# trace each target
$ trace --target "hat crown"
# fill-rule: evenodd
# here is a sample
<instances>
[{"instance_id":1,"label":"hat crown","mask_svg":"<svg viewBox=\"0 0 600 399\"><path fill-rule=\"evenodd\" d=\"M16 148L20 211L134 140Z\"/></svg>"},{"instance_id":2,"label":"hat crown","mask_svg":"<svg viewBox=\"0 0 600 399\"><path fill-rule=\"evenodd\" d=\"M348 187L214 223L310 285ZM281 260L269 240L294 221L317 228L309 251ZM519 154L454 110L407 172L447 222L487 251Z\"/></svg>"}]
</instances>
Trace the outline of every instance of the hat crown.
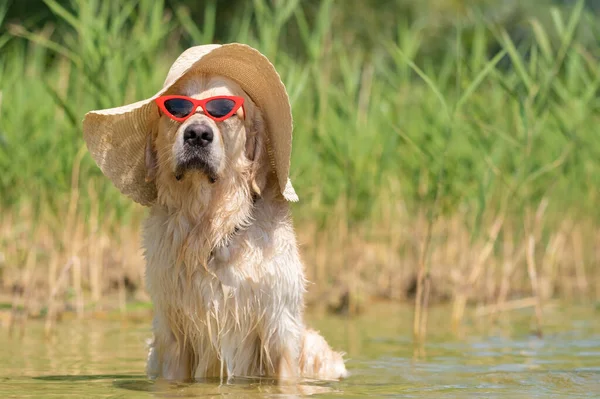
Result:
<instances>
[{"instance_id":1,"label":"hat crown","mask_svg":"<svg viewBox=\"0 0 600 399\"><path fill-rule=\"evenodd\" d=\"M218 44L211 44L207 45L200 45L189 48L179 55L170 68L162 88L166 88L170 86L190 68L193 64L201 59L205 55L217 48L222 46Z\"/></svg>"}]
</instances>

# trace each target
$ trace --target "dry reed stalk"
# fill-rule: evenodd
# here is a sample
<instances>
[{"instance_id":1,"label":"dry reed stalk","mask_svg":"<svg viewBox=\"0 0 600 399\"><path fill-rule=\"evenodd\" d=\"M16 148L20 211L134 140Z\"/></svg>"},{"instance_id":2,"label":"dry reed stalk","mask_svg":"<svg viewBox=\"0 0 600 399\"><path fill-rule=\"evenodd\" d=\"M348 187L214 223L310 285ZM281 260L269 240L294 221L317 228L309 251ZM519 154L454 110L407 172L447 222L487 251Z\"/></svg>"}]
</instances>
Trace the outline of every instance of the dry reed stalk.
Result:
<instances>
[{"instance_id":1,"label":"dry reed stalk","mask_svg":"<svg viewBox=\"0 0 600 399\"><path fill-rule=\"evenodd\" d=\"M574 250L571 238L577 228L575 222L569 219L565 219L561 223L558 231L562 232L565 238L563 253L560 253L560 261L557 262L557 269L556 274L558 278L559 288L561 292L561 297L567 301L571 301L574 297L574 288L568 276L574 275L574 261L575 255L573 254Z\"/></svg>"},{"instance_id":2,"label":"dry reed stalk","mask_svg":"<svg viewBox=\"0 0 600 399\"><path fill-rule=\"evenodd\" d=\"M390 299L399 300L405 297L405 291L403 288L403 282L409 280L409 275L413 267L400 256L398 258L394 263L390 263L391 267L389 267L388 276L391 288L390 293ZM409 253L407 241L398 240L398 247L393 247L390 253L395 250L396 254Z\"/></svg>"},{"instance_id":3,"label":"dry reed stalk","mask_svg":"<svg viewBox=\"0 0 600 399\"><path fill-rule=\"evenodd\" d=\"M75 294L75 307L78 318L82 318L84 313L84 302L82 286L82 268L80 259L73 250L71 257L73 259L72 272L72 281L73 287Z\"/></svg>"},{"instance_id":4,"label":"dry reed stalk","mask_svg":"<svg viewBox=\"0 0 600 399\"><path fill-rule=\"evenodd\" d=\"M397 201L382 200L381 202L386 205L384 214L382 219L386 226L384 230L388 241L388 247L386 263L388 266L388 274L390 298L394 299L398 299L402 297L402 286L401 281L405 280L404 276L410 274L410 268L406 267L407 263L399 261L401 252L407 252L408 242L407 238L413 235L411 233L407 233L405 220L408 212L404 201ZM393 198L402 198L402 193L398 180L390 179L388 182L389 192L384 194L386 199Z\"/></svg>"},{"instance_id":5,"label":"dry reed stalk","mask_svg":"<svg viewBox=\"0 0 600 399\"><path fill-rule=\"evenodd\" d=\"M119 248L120 246L120 260L121 264L119 269L118 278L118 297L119 309L122 314L126 313L126 301L127 301L125 285L125 280L126 276L125 271L125 266L127 262L125 247L123 243L127 242L127 235L124 228L121 228L120 233Z\"/></svg>"},{"instance_id":6,"label":"dry reed stalk","mask_svg":"<svg viewBox=\"0 0 600 399\"><path fill-rule=\"evenodd\" d=\"M347 279L347 299L348 297L347 309L349 315L356 315L359 311L359 303L358 299L359 283L357 278L356 271L360 266L360 259L356 259L352 254L351 236L348 222L349 218L347 217L349 208L348 199L344 198L342 202L342 217L339 218L338 226L336 230L338 240L336 246L338 248L344 248L347 250L341 252L341 260L342 270Z\"/></svg>"},{"instance_id":7,"label":"dry reed stalk","mask_svg":"<svg viewBox=\"0 0 600 399\"><path fill-rule=\"evenodd\" d=\"M600 233L595 233L595 242L593 242L593 247L595 248L594 253L595 265L600 265ZM600 303L600 267L597 266L595 267L596 295L595 301Z\"/></svg>"},{"instance_id":8,"label":"dry reed stalk","mask_svg":"<svg viewBox=\"0 0 600 399\"><path fill-rule=\"evenodd\" d=\"M550 287L547 297L552 297L554 290L552 286L554 282L558 281L559 277L557 273L558 254L564 252L565 242L566 242L565 235L560 231L552 235L547 244L543 259L542 261L543 273Z\"/></svg>"},{"instance_id":9,"label":"dry reed stalk","mask_svg":"<svg viewBox=\"0 0 600 399\"><path fill-rule=\"evenodd\" d=\"M507 300L511 289L511 283L510 283L518 269L516 266L520 264L524 260L526 252L526 245L522 244L516 252L516 254L512 253L512 259L506 258L503 263L503 275L502 280L496 302L495 306L502 308Z\"/></svg>"},{"instance_id":10,"label":"dry reed stalk","mask_svg":"<svg viewBox=\"0 0 600 399\"><path fill-rule=\"evenodd\" d=\"M326 281L326 274L328 259L327 253L327 249L325 243L327 238L321 233L321 239L316 241L315 246L315 256L316 254L315 265L316 270L315 275L315 280L321 282ZM322 290L325 287L321 287Z\"/></svg>"},{"instance_id":11,"label":"dry reed stalk","mask_svg":"<svg viewBox=\"0 0 600 399\"><path fill-rule=\"evenodd\" d=\"M99 215L100 209L97 195L94 184L91 180L88 186L88 195L90 199L90 212L88 236L90 241L88 249L88 257L89 279L91 294L91 299L95 307L98 306L101 300L102 292L102 277L101 273L102 269L102 243L99 236Z\"/></svg>"},{"instance_id":12,"label":"dry reed stalk","mask_svg":"<svg viewBox=\"0 0 600 399\"><path fill-rule=\"evenodd\" d=\"M58 259L58 251L54 250L56 251L51 253L51 259L49 263L48 272L47 274L48 292L51 292L54 288L57 278L57 269L60 262Z\"/></svg>"},{"instance_id":13,"label":"dry reed stalk","mask_svg":"<svg viewBox=\"0 0 600 399\"><path fill-rule=\"evenodd\" d=\"M419 331L419 338L420 336L423 343L426 336L427 329L429 302L431 291L431 279L429 275L426 275L423 284L423 299L422 297L423 303L422 308L425 310L421 312L420 318Z\"/></svg>"},{"instance_id":14,"label":"dry reed stalk","mask_svg":"<svg viewBox=\"0 0 600 399\"><path fill-rule=\"evenodd\" d=\"M26 326L31 310L31 304L34 291L33 287L35 283L35 272L38 266L37 259L38 252L36 248L31 248L27 259L23 281L24 281L23 286L24 291L23 294L23 316L21 320L20 331L21 338L24 335ZM36 227L35 232L39 231Z\"/></svg>"},{"instance_id":15,"label":"dry reed stalk","mask_svg":"<svg viewBox=\"0 0 600 399\"><path fill-rule=\"evenodd\" d=\"M510 279L515 266L515 260L513 259L515 255L514 234L512 226L513 225L507 224L503 231L503 240L502 263L502 271L501 280L498 292L497 300L495 305L497 308L501 308L506 300L510 287Z\"/></svg>"},{"instance_id":16,"label":"dry reed stalk","mask_svg":"<svg viewBox=\"0 0 600 399\"><path fill-rule=\"evenodd\" d=\"M81 162L86 152L86 147L82 146L76 155L73 163L71 181L71 187L66 220L66 228L64 229L63 244L68 246L65 250L70 259L79 259L75 246L74 238L78 236L76 219L80 193L79 186L79 174ZM84 302L81 283L81 263L78 261L71 266L71 276L76 299L76 310L78 317L82 318L84 309Z\"/></svg>"},{"instance_id":17,"label":"dry reed stalk","mask_svg":"<svg viewBox=\"0 0 600 399\"><path fill-rule=\"evenodd\" d=\"M57 311L56 297L62 289L62 287L68 279L68 274L71 268L73 263L73 259L69 259L69 260L63 267L58 278L57 279L49 296L48 301L48 305L46 318L44 327L45 335L49 337L52 330L52 326L56 319Z\"/></svg>"},{"instance_id":18,"label":"dry reed stalk","mask_svg":"<svg viewBox=\"0 0 600 399\"><path fill-rule=\"evenodd\" d=\"M536 335L540 337L542 336L542 306L539 287L539 282L535 262L535 245L536 241L534 236L531 233L528 238L526 260L528 273L531 283L533 297L536 299L535 304L536 326Z\"/></svg>"},{"instance_id":19,"label":"dry reed stalk","mask_svg":"<svg viewBox=\"0 0 600 399\"><path fill-rule=\"evenodd\" d=\"M382 268L378 285L378 291L387 293L388 298L393 299L400 299L402 296L402 282L406 273L405 263L399 261L399 254L405 251L406 245L405 234L401 227L404 224L399 221L403 219L401 214L390 204L383 209L381 219L384 224L382 229L383 233L383 237L378 237L378 241L383 242L383 248L381 249L385 255L381 260ZM396 198L392 194L391 198Z\"/></svg>"},{"instance_id":20,"label":"dry reed stalk","mask_svg":"<svg viewBox=\"0 0 600 399\"><path fill-rule=\"evenodd\" d=\"M585 270L585 260L583 239L580 231L578 230L573 232L571 236L574 253L575 270L575 274L577 287L577 291L579 294L581 300L584 300L586 295L588 292L588 283Z\"/></svg>"},{"instance_id":21,"label":"dry reed stalk","mask_svg":"<svg viewBox=\"0 0 600 399\"><path fill-rule=\"evenodd\" d=\"M30 297L32 292L31 288L34 272L37 265L37 252L33 247L28 252L23 273L20 280L21 292L14 292L13 295L11 313L9 321L9 335L12 335L18 318L19 319L21 329L20 329L22 337L24 335L25 327L29 314Z\"/></svg>"},{"instance_id":22,"label":"dry reed stalk","mask_svg":"<svg viewBox=\"0 0 600 399\"><path fill-rule=\"evenodd\" d=\"M504 215L500 214L496 218L489 231L487 241L480 253L476 261L466 282L466 286L462 287L457 290L453 304L452 317L452 324L454 329L456 329L462 320L464 315L465 307L471 291L478 280L484 268L485 263L491 254L501 228L504 222Z\"/></svg>"},{"instance_id":23,"label":"dry reed stalk","mask_svg":"<svg viewBox=\"0 0 600 399\"><path fill-rule=\"evenodd\" d=\"M460 273L460 270L464 264L463 258L466 252L464 249L466 247L464 234L461 234L463 220L461 217L452 218L447 224L447 231L445 235L447 237L452 237L454 240L445 240L445 247L446 251L441 261L442 262L447 265L452 265L455 267L449 267L451 270L450 274L451 278L450 280L453 281L457 280Z\"/></svg>"},{"instance_id":24,"label":"dry reed stalk","mask_svg":"<svg viewBox=\"0 0 600 399\"><path fill-rule=\"evenodd\" d=\"M430 217L426 225L425 237L420 250L417 277L417 285L416 289L414 313L413 324L413 335L415 343L423 343L425 340L425 331L422 331L423 320L423 313L425 313L424 304L429 301L424 296L425 293L429 293L429 291L425 292L424 285L426 274L427 255L429 251L433 226L433 217ZM420 219L423 218L425 217L421 215Z\"/></svg>"}]
</instances>

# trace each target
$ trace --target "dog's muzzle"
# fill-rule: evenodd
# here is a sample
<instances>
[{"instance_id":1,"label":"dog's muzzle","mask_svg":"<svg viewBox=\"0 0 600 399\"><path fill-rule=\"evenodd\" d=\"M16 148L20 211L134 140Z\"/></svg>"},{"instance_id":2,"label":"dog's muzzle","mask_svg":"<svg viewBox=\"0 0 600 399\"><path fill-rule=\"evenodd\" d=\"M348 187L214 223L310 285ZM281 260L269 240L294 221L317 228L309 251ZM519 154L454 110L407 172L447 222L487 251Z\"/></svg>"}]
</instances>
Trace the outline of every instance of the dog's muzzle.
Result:
<instances>
[{"instance_id":1,"label":"dog's muzzle","mask_svg":"<svg viewBox=\"0 0 600 399\"><path fill-rule=\"evenodd\" d=\"M177 180L181 180L186 172L192 170L200 170L206 175L212 184L217 180L217 163L212 153L212 145L214 137L214 132L212 127L204 123L195 123L186 127L183 133L183 148L181 152L177 157L177 166L175 172L175 176Z\"/></svg>"}]
</instances>

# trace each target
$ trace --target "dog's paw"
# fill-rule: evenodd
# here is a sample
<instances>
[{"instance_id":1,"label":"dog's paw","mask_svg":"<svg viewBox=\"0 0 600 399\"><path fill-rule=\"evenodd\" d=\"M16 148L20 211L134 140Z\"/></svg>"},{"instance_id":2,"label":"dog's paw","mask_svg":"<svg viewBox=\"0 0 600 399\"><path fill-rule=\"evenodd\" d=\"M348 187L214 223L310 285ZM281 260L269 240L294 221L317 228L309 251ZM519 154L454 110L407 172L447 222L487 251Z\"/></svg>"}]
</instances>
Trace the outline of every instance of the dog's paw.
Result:
<instances>
[{"instance_id":1,"label":"dog's paw","mask_svg":"<svg viewBox=\"0 0 600 399\"><path fill-rule=\"evenodd\" d=\"M342 353L333 351L325 340L317 331L311 330L305 330L302 341L302 348L300 360L300 367L304 377L329 380L335 380L343 378L347 378L349 374L346 368Z\"/></svg>"}]
</instances>

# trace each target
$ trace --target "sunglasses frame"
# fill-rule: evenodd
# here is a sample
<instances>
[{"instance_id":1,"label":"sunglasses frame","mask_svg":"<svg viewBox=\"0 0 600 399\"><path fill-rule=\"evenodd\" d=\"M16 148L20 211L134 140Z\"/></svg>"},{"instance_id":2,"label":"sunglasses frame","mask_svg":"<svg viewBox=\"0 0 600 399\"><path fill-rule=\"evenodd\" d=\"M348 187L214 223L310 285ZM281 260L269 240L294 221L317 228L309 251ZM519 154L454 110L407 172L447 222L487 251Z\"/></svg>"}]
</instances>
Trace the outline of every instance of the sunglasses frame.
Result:
<instances>
[{"instance_id":1,"label":"sunglasses frame","mask_svg":"<svg viewBox=\"0 0 600 399\"><path fill-rule=\"evenodd\" d=\"M162 113L171 119L179 122L183 122L195 114L198 107L201 107L205 115L217 122L223 121L234 115L238 110L241 107L245 116L245 110L243 105L244 101L244 98L239 96L214 96L199 100L189 97L181 95L166 95L158 97L154 100ZM214 117L207 112L205 107L208 102L221 99L226 99L234 101L234 106L231 111L224 116L220 117ZM190 113L183 117L177 117L170 113L165 106L165 102L172 99L179 99L188 101L192 103L192 109Z\"/></svg>"}]
</instances>

